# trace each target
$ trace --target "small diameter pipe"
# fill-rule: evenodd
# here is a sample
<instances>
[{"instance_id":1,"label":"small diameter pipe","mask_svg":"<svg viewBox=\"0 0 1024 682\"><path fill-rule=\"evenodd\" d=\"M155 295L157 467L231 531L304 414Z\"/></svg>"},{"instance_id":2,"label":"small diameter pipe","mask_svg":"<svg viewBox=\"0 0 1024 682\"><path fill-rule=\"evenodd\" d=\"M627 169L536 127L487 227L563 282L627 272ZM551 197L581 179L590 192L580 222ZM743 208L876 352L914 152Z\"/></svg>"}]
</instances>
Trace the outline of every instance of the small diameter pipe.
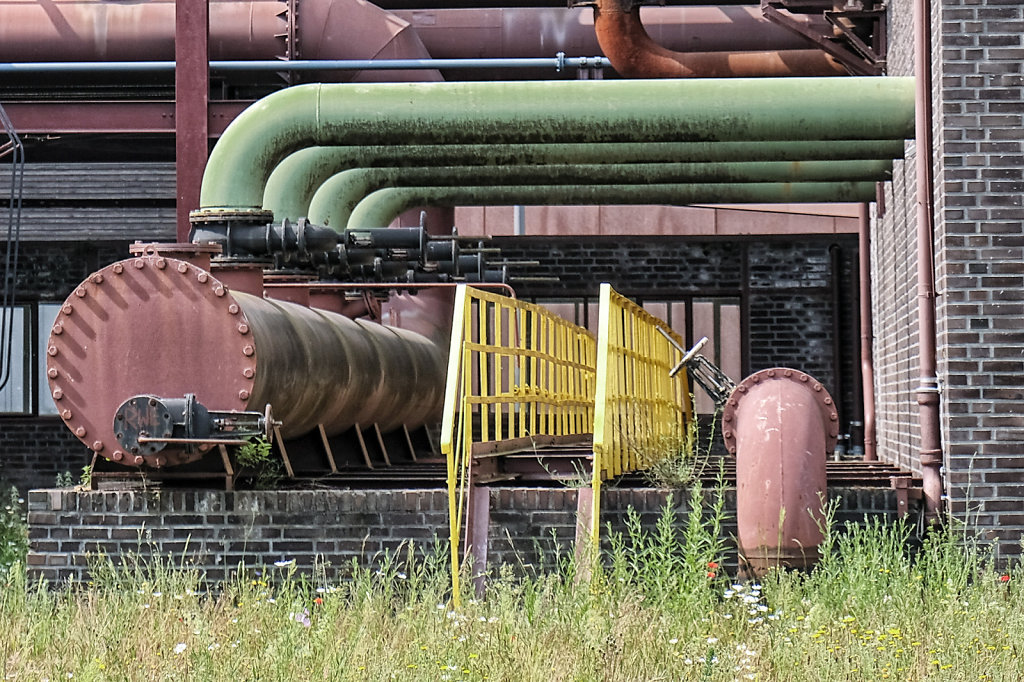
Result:
<instances>
[{"instance_id":1,"label":"small diameter pipe","mask_svg":"<svg viewBox=\"0 0 1024 682\"><path fill-rule=\"evenodd\" d=\"M464 187L399 187L380 189L370 194L358 204L349 219L348 228L385 227L408 208L420 206L525 205L560 205L645 204L684 205L699 203L802 203L867 201L874 193L874 184L870 182L794 183L609 185L476 186Z\"/></svg>"},{"instance_id":2,"label":"small diameter pipe","mask_svg":"<svg viewBox=\"0 0 1024 682\"><path fill-rule=\"evenodd\" d=\"M342 171L325 181L312 197L306 217L316 224L343 230L352 212L361 200L377 189L396 186L539 185L599 184L610 185L645 185L679 183L785 183L863 181L882 180L891 176L891 161L852 160L843 162L827 161L779 162L612 164L554 164L531 166L439 166L420 168L361 168Z\"/></svg>"},{"instance_id":3,"label":"small diameter pipe","mask_svg":"<svg viewBox=\"0 0 1024 682\"><path fill-rule=\"evenodd\" d=\"M921 468L926 521L934 523L939 520L942 510L943 481L942 476L943 455L940 426L940 392L937 373L936 348L936 321L934 275L934 209L932 153L933 145L932 125L931 14L931 0L915 0L913 8L916 80L915 149L917 238L918 320L919 330L919 372L920 382L917 392L919 411L920 445L919 460Z\"/></svg>"},{"instance_id":4,"label":"small diameter pipe","mask_svg":"<svg viewBox=\"0 0 1024 682\"><path fill-rule=\"evenodd\" d=\"M273 212L276 220L307 217L310 202L316 190L332 175L351 168L364 167L403 167L449 165L497 166L564 163L581 164L698 162L733 162L871 159L889 160L903 155L903 140L838 140L819 142L793 141L769 142L672 142L637 144L615 143L589 144L416 145L348 147L310 147L294 152L277 165L266 182L262 207Z\"/></svg>"},{"instance_id":5,"label":"small diameter pipe","mask_svg":"<svg viewBox=\"0 0 1024 682\"><path fill-rule=\"evenodd\" d=\"M316 145L515 143L688 142L859 139L904 139L913 131L913 84L910 78L829 78L620 81L607 80L500 82L327 84L300 85L273 93L250 106L229 125L212 151L203 180L200 212L249 212L261 208L264 188L272 169L292 151Z\"/></svg>"},{"instance_id":6,"label":"small diameter pipe","mask_svg":"<svg viewBox=\"0 0 1024 682\"><path fill-rule=\"evenodd\" d=\"M877 461L875 426L876 415L873 358L873 340L871 254L869 205L863 202L858 209L858 240L860 285L860 328L861 340L860 349L863 392L864 461Z\"/></svg>"},{"instance_id":7,"label":"small diameter pipe","mask_svg":"<svg viewBox=\"0 0 1024 682\"><path fill-rule=\"evenodd\" d=\"M584 57L566 57L562 52L553 58L409 59L283 60L218 60L208 62L212 72L270 72L408 70L468 69L509 69L548 68L561 72L567 68L602 68L607 62L602 56ZM0 63L0 74L80 73L173 72L177 66L174 61L92 61L88 62L16 62Z\"/></svg>"}]
</instances>

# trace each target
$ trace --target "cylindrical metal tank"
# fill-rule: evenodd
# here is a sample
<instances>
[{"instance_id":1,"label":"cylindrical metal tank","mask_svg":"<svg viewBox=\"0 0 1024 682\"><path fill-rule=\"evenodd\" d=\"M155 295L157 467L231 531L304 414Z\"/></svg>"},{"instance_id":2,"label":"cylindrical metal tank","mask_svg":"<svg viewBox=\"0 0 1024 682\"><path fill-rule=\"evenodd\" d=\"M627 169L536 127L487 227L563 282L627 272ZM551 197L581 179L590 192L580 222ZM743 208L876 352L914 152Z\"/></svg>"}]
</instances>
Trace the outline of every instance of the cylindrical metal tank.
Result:
<instances>
[{"instance_id":1,"label":"cylindrical metal tank","mask_svg":"<svg viewBox=\"0 0 1024 682\"><path fill-rule=\"evenodd\" d=\"M417 427L439 416L443 397L445 352L418 333L345 317L336 313L232 291L199 264L151 246L134 256L94 272L65 302L54 323L48 345L47 372L52 393L61 418L84 444L108 459L129 465L170 466L198 459L207 446L196 452L167 448L156 454L140 456L119 449L113 428L114 412L123 401L138 394L175 398L191 393L210 410L261 410L270 403L285 439L299 436L323 424L328 435L338 434L357 423L364 426L377 423L384 432L401 426Z\"/></svg>"},{"instance_id":2,"label":"cylindrical metal tank","mask_svg":"<svg viewBox=\"0 0 1024 682\"><path fill-rule=\"evenodd\" d=\"M822 504L825 500L827 454L834 449L838 432L838 416L832 399L822 385L807 374L789 368L772 368L755 373L740 383L727 400L723 413L723 434L728 450L736 456L737 484L737 521L740 552L748 570L758 576L773 566L805 567L815 563L823 536Z\"/></svg>"}]
</instances>

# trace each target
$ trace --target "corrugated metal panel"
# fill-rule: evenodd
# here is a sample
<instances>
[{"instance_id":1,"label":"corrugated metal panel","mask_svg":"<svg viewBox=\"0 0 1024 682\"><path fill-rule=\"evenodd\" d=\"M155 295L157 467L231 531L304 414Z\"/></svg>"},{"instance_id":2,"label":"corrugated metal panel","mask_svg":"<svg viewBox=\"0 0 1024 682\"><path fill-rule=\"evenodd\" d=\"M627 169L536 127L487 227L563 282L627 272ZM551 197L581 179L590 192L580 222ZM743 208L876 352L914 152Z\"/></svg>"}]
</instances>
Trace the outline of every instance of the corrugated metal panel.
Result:
<instances>
[{"instance_id":1,"label":"corrugated metal panel","mask_svg":"<svg viewBox=\"0 0 1024 682\"><path fill-rule=\"evenodd\" d=\"M124 207L112 206L90 207L75 206L69 207L28 207L22 210L21 239L35 241L80 240L96 241L103 240L147 240L174 241L176 237L176 216L174 207Z\"/></svg>"},{"instance_id":2,"label":"corrugated metal panel","mask_svg":"<svg viewBox=\"0 0 1024 682\"><path fill-rule=\"evenodd\" d=\"M128 200L151 199L173 200L176 194L174 163L146 163L48 163L26 164L23 183L23 199L28 200ZM5 200L10 189L11 177L9 165L3 164L0 168L0 200Z\"/></svg>"}]
</instances>

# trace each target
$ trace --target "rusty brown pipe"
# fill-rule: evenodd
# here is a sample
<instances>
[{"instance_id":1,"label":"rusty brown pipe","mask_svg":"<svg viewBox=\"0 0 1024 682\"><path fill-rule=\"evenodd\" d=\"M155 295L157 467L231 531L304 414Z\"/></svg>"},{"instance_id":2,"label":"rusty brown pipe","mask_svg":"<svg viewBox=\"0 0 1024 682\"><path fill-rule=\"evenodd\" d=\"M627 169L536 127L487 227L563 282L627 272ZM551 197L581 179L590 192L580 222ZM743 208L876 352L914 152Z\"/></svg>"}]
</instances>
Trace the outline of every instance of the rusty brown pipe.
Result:
<instances>
[{"instance_id":1,"label":"rusty brown pipe","mask_svg":"<svg viewBox=\"0 0 1024 682\"><path fill-rule=\"evenodd\" d=\"M937 372L936 349L936 324L933 245L934 241L934 184L932 165L933 136L932 131L932 88L930 18L930 0L915 0L913 7L915 50L915 160L916 182L917 250L919 361L919 385L917 392L919 411L920 445L919 460L921 468L926 522L938 522L943 506L942 502L943 484L941 472L943 460L940 425L940 393Z\"/></svg>"},{"instance_id":2,"label":"rusty brown pipe","mask_svg":"<svg viewBox=\"0 0 1024 682\"><path fill-rule=\"evenodd\" d=\"M697 52L685 53L668 50L652 40L641 22L639 8L633 4L633 0L598 0L595 9L595 32L602 50L617 72L624 78L697 78L814 76L845 75L846 72L840 64L819 49L760 52Z\"/></svg>"},{"instance_id":3,"label":"rusty brown pipe","mask_svg":"<svg viewBox=\"0 0 1024 682\"><path fill-rule=\"evenodd\" d=\"M772 567L806 567L816 561L823 536L822 506L826 489L826 459L835 446L838 433L838 416L832 399L822 385L807 374L789 368L772 368L755 373L739 384L729 397L723 410L723 435L728 451L736 456L737 484L737 525L740 551L747 569L759 576Z\"/></svg>"},{"instance_id":4,"label":"rusty brown pipe","mask_svg":"<svg viewBox=\"0 0 1024 682\"><path fill-rule=\"evenodd\" d=\"M870 221L868 204L859 204L858 217L859 280L860 298L861 369L863 390L864 461L877 461L875 429L876 412L874 386L872 297Z\"/></svg>"},{"instance_id":5,"label":"rusty brown pipe","mask_svg":"<svg viewBox=\"0 0 1024 682\"><path fill-rule=\"evenodd\" d=\"M563 2L561 7L523 7L399 10L391 11L412 25L432 56L436 58L515 58L548 57L559 51L579 56L600 54L600 49L593 26L593 12L585 8L566 9ZM808 46L805 38L764 18L758 6L754 4L746 6L646 6L640 9L644 27L654 41L667 48L684 52L803 50Z\"/></svg>"},{"instance_id":6,"label":"rusty brown pipe","mask_svg":"<svg viewBox=\"0 0 1024 682\"><path fill-rule=\"evenodd\" d=\"M302 0L297 16L288 15L288 4L275 0L234 0L230 2L210 2L210 59L310 59L427 58L431 57L410 24L364 0ZM97 0L64 0L56 2L0 2L0 61L126 61L174 59L175 4L174 0L153 0L137 3L114 3ZM331 72L320 77L336 81L440 81L440 74L433 70L394 72Z\"/></svg>"}]
</instances>

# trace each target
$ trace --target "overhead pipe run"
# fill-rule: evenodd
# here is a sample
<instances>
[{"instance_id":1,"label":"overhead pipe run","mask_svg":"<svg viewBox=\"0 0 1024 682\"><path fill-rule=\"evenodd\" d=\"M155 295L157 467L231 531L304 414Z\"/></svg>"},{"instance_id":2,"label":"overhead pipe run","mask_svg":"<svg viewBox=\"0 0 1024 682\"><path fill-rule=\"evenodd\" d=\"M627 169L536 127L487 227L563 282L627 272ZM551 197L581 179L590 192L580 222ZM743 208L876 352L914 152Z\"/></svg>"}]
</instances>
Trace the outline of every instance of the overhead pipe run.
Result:
<instances>
[{"instance_id":1,"label":"overhead pipe run","mask_svg":"<svg viewBox=\"0 0 1024 682\"><path fill-rule=\"evenodd\" d=\"M903 140L841 140L818 142L811 141L683 143L679 142L650 143L459 145L422 145L343 147L310 147L294 152L277 165L266 182L262 208L273 213L273 220L308 218L309 204L315 191L333 174L353 168L366 167L410 167L440 165L506 166L515 164L530 165L565 163L581 164L614 163L728 162L845 160L868 159L888 161L903 154Z\"/></svg>"},{"instance_id":2,"label":"overhead pipe run","mask_svg":"<svg viewBox=\"0 0 1024 682\"><path fill-rule=\"evenodd\" d=\"M557 7L513 7L445 9L393 10L393 14L410 23L431 55L440 58L477 58L485 56L511 58L543 56L556 49L575 54L597 54L602 51L595 35L593 13L589 8L567 9L564 1ZM720 3L713 6L646 6L639 9L643 26L654 41L668 49L684 52L721 52L802 50L807 48L807 39L766 19L756 3L740 6L724 6Z\"/></svg>"},{"instance_id":3,"label":"overhead pipe run","mask_svg":"<svg viewBox=\"0 0 1024 682\"><path fill-rule=\"evenodd\" d=\"M775 162L618 164L569 164L486 166L433 166L417 168L361 168L342 171L324 182L312 197L307 215L310 221L337 229L344 229L353 210L362 199L377 189L394 186L447 186L464 187L468 185L535 185L548 184L651 185L675 183L696 183L724 185L747 183L783 183L877 181L887 178L891 171L891 161L852 160L843 162L825 161Z\"/></svg>"},{"instance_id":4,"label":"overhead pipe run","mask_svg":"<svg viewBox=\"0 0 1024 682\"><path fill-rule=\"evenodd\" d=\"M558 185L439 187L394 187L377 190L362 200L351 213L348 229L387 226L404 211L418 206L531 205L560 205L647 204L682 205L698 203L781 203L850 202L865 201L874 194L874 182L808 182L804 183L762 183L619 185Z\"/></svg>"},{"instance_id":5,"label":"overhead pipe run","mask_svg":"<svg viewBox=\"0 0 1024 682\"><path fill-rule=\"evenodd\" d=\"M765 52L674 52L653 41L642 24L638 0L585 0L574 2L570 0L571 5L593 5L595 32L603 54L608 57L614 69L624 78L706 78L729 77L779 77L843 75L847 73L841 65L821 50L811 49Z\"/></svg>"},{"instance_id":6,"label":"overhead pipe run","mask_svg":"<svg viewBox=\"0 0 1024 682\"><path fill-rule=\"evenodd\" d=\"M409 23L364 0L304 0L298 13L289 12L290 4L276 0L237 0L210 3L209 57L214 60L269 60L391 58L427 58L431 57ZM65 62L173 60L174 56L175 28L175 2L171 0L152 0L140 3L114 3L97 0L64 0L56 3L0 3L0 60L8 62L60 61ZM331 74L331 80L360 80L440 81L441 75L435 70L409 70L400 72Z\"/></svg>"},{"instance_id":7,"label":"overhead pipe run","mask_svg":"<svg viewBox=\"0 0 1024 682\"><path fill-rule=\"evenodd\" d=\"M629 81L505 82L468 83L316 84L296 86L272 94L249 107L230 124L211 153L203 181L198 218L204 219L212 214L252 214L262 221L263 190L274 167L291 152L310 146L339 145L576 142L599 143L902 139L911 134L913 118L913 79L897 78L797 78L780 80L736 79Z\"/></svg>"}]
</instances>

